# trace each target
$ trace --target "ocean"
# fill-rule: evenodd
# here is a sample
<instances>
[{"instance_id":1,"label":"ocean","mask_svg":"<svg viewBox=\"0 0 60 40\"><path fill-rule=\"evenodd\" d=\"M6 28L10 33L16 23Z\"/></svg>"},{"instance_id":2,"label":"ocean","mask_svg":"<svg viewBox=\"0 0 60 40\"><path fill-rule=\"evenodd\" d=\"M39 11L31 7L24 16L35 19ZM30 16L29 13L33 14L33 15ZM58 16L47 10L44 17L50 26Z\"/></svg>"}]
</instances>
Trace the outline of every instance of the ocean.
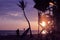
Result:
<instances>
[{"instance_id":1,"label":"ocean","mask_svg":"<svg viewBox=\"0 0 60 40\"><path fill-rule=\"evenodd\" d=\"M16 35L16 30L0 30L0 36L12 35ZM38 33L37 30L33 30L32 33L33 34L37 34ZM22 35L24 31L22 29L21 31L20 29L19 34ZM29 35L29 32L28 33Z\"/></svg>"}]
</instances>

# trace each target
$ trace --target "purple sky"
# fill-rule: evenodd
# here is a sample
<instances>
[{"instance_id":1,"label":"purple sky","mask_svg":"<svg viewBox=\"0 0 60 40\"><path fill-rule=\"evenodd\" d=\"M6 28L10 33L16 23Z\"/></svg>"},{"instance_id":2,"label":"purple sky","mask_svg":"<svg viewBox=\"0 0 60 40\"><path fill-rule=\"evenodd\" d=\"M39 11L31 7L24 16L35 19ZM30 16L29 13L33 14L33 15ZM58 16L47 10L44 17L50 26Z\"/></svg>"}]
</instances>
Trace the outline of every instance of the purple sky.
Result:
<instances>
[{"instance_id":1,"label":"purple sky","mask_svg":"<svg viewBox=\"0 0 60 40\"><path fill-rule=\"evenodd\" d=\"M22 30L25 28L25 29L28 28L28 25L25 19L22 11L21 8L18 7L17 4L19 0L0 0L0 30L14 30L18 28ZM26 14L31 24L32 31L33 30L37 30L37 11L34 7L33 9L34 4L33 0L23 0L27 3L27 7L25 9Z\"/></svg>"}]
</instances>

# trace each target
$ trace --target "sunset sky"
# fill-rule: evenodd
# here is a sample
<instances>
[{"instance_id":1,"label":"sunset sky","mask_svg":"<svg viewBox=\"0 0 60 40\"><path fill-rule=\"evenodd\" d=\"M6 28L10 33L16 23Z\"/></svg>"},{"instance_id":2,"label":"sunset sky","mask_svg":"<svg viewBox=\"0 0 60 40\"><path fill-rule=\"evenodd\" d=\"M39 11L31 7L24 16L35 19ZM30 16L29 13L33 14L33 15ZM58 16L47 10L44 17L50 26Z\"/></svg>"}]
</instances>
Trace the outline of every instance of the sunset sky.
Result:
<instances>
[{"instance_id":1,"label":"sunset sky","mask_svg":"<svg viewBox=\"0 0 60 40\"><path fill-rule=\"evenodd\" d=\"M25 18L23 14L23 10L22 12L21 7L20 9L17 5L19 1L20 0L0 0L0 30L16 30L18 28L21 30L25 29L23 28L27 29L28 27L27 20L26 22ZM37 21L38 17L37 14L38 16L37 12L38 13L36 9L32 7L34 6L34 4L33 0L23 0L26 2L27 6L25 9L26 14L31 24L32 31L33 30L37 30Z\"/></svg>"}]
</instances>

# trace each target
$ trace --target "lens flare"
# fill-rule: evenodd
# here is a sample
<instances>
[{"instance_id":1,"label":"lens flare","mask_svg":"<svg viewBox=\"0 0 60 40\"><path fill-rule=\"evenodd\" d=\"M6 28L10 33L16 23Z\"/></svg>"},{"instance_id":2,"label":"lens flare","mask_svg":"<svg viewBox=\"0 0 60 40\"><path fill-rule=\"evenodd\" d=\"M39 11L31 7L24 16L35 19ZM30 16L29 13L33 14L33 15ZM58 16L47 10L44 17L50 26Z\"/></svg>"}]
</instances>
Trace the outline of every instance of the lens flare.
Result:
<instances>
[{"instance_id":1,"label":"lens flare","mask_svg":"<svg viewBox=\"0 0 60 40\"><path fill-rule=\"evenodd\" d=\"M41 32L43 35L47 34L47 32L48 31L44 30Z\"/></svg>"},{"instance_id":2,"label":"lens flare","mask_svg":"<svg viewBox=\"0 0 60 40\"><path fill-rule=\"evenodd\" d=\"M45 35L48 34L49 32L53 30L52 28L54 28L54 21L53 18L50 15L44 14L44 15L41 15L41 18L40 18L40 23L39 23L40 25L39 25L40 26L40 31L42 35ZM47 17L47 16L49 16ZM47 15L47 16L46 15Z\"/></svg>"},{"instance_id":3,"label":"lens flare","mask_svg":"<svg viewBox=\"0 0 60 40\"><path fill-rule=\"evenodd\" d=\"M43 22L39 24L43 27L47 26L46 25L46 22L45 21L41 21Z\"/></svg>"}]
</instances>

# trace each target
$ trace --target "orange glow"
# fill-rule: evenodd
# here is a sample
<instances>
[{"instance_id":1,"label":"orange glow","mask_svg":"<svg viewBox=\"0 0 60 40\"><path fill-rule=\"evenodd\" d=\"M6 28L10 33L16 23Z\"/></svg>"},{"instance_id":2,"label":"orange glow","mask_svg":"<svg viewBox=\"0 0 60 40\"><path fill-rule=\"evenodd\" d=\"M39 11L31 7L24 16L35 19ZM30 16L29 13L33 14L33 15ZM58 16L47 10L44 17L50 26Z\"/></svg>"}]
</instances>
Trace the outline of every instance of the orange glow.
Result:
<instances>
[{"instance_id":1,"label":"orange glow","mask_svg":"<svg viewBox=\"0 0 60 40\"><path fill-rule=\"evenodd\" d=\"M55 24L53 24L53 20L50 16L50 15L43 14L45 15L41 15L40 22L40 30L42 34L47 34L49 30L50 31L51 31L53 26L51 26ZM43 30L43 31L42 32L42 30Z\"/></svg>"},{"instance_id":2,"label":"orange glow","mask_svg":"<svg viewBox=\"0 0 60 40\"><path fill-rule=\"evenodd\" d=\"M46 22L45 21L41 21L43 22L39 24L43 27L47 26L46 25Z\"/></svg>"},{"instance_id":3,"label":"orange glow","mask_svg":"<svg viewBox=\"0 0 60 40\"><path fill-rule=\"evenodd\" d=\"M50 21L48 21L48 24L50 24Z\"/></svg>"},{"instance_id":4,"label":"orange glow","mask_svg":"<svg viewBox=\"0 0 60 40\"><path fill-rule=\"evenodd\" d=\"M54 6L54 3L50 2L49 4L52 6Z\"/></svg>"},{"instance_id":5,"label":"orange glow","mask_svg":"<svg viewBox=\"0 0 60 40\"><path fill-rule=\"evenodd\" d=\"M45 35L46 33L47 35L47 31L45 30L44 29L41 33Z\"/></svg>"}]
</instances>

